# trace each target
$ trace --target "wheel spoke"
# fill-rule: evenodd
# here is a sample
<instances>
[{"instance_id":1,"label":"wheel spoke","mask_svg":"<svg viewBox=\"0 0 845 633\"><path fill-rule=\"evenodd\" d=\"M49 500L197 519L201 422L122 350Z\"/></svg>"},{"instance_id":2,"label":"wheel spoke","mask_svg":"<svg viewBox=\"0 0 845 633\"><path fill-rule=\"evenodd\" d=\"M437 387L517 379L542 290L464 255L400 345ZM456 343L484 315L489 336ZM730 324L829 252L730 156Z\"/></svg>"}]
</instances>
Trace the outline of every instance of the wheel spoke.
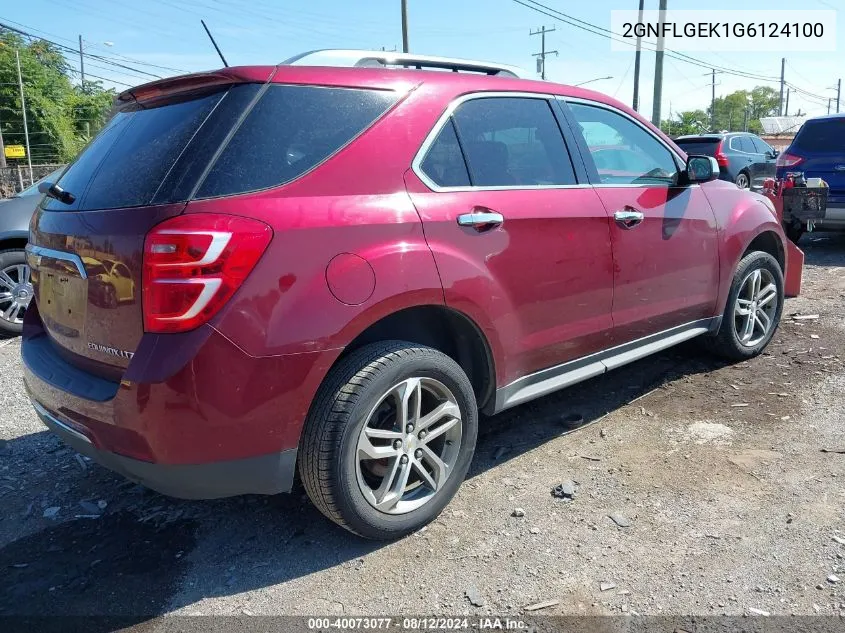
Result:
<instances>
[{"instance_id":1,"label":"wheel spoke","mask_svg":"<svg viewBox=\"0 0 845 633\"><path fill-rule=\"evenodd\" d=\"M755 321L754 317L754 313L749 311L744 324L742 333L740 338L744 342L748 342L752 338L753 334Z\"/></svg>"},{"instance_id":2,"label":"wheel spoke","mask_svg":"<svg viewBox=\"0 0 845 633\"><path fill-rule=\"evenodd\" d=\"M418 420L417 430L427 430L431 425L445 417L460 418L460 410L456 403L448 401L439 405L433 410Z\"/></svg>"},{"instance_id":3,"label":"wheel spoke","mask_svg":"<svg viewBox=\"0 0 845 633\"><path fill-rule=\"evenodd\" d=\"M17 317L20 307L15 301L2 313L3 318L8 321L14 321Z\"/></svg>"},{"instance_id":4,"label":"wheel spoke","mask_svg":"<svg viewBox=\"0 0 845 633\"><path fill-rule=\"evenodd\" d=\"M775 284L769 284L761 289L757 299L757 303L758 307L762 307L770 303L777 298L777 289Z\"/></svg>"},{"instance_id":5,"label":"wheel spoke","mask_svg":"<svg viewBox=\"0 0 845 633\"><path fill-rule=\"evenodd\" d=\"M375 445L371 442L373 437L383 439L381 434L389 432L367 428L360 438L358 445L359 458L375 460L398 456L401 450L394 448L392 444L382 445ZM401 439L401 434L395 433L389 436L396 439Z\"/></svg>"},{"instance_id":6,"label":"wheel spoke","mask_svg":"<svg viewBox=\"0 0 845 633\"><path fill-rule=\"evenodd\" d=\"M419 475L425 485L427 485L431 490L436 492L438 488L437 483L428 471L420 461L414 459L412 463L414 471Z\"/></svg>"},{"instance_id":7,"label":"wheel spoke","mask_svg":"<svg viewBox=\"0 0 845 633\"><path fill-rule=\"evenodd\" d=\"M756 269L752 274L751 281L752 279L752 298L758 297L760 292L761 283L762 275L759 269Z\"/></svg>"},{"instance_id":8,"label":"wheel spoke","mask_svg":"<svg viewBox=\"0 0 845 633\"><path fill-rule=\"evenodd\" d=\"M411 378L397 385L396 391L399 398L398 416L400 426L404 431L408 424L419 419L420 415L421 399L421 383L419 378Z\"/></svg>"},{"instance_id":9,"label":"wheel spoke","mask_svg":"<svg viewBox=\"0 0 845 633\"><path fill-rule=\"evenodd\" d=\"M763 335L767 333L771 324L771 318L762 310L758 310L755 315L755 319L763 331Z\"/></svg>"},{"instance_id":10,"label":"wheel spoke","mask_svg":"<svg viewBox=\"0 0 845 633\"><path fill-rule=\"evenodd\" d=\"M5 302L13 299L13 296L11 292L3 292L1 293L0 294L0 304L6 303Z\"/></svg>"},{"instance_id":11,"label":"wheel spoke","mask_svg":"<svg viewBox=\"0 0 845 633\"><path fill-rule=\"evenodd\" d=\"M423 452L420 459L428 464L434 472L433 474L436 485L436 489L439 489L448 476L448 467L430 447L426 445L421 445L420 448Z\"/></svg>"},{"instance_id":12,"label":"wheel spoke","mask_svg":"<svg viewBox=\"0 0 845 633\"><path fill-rule=\"evenodd\" d=\"M5 270L0 271L0 285L11 291L15 288L16 282L9 276Z\"/></svg>"},{"instance_id":13,"label":"wheel spoke","mask_svg":"<svg viewBox=\"0 0 845 633\"><path fill-rule=\"evenodd\" d=\"M421 442L428 443L440 436L459 423L458 419L453 417L436 427L425 435Z\"/></svg>"},{"instance_id":14,"label":"wheel spoke","mask_svg":"<svg viewBox=\"0 0 845 633\"><path fill-rule=\"evenodd\" d=\"M411 464L410 460L403 464L401 463L401 459L397 457L393 460L394 462L379 488L375 493L376 508L383 511L387 511L393 508L401 499L404 493L411 470Z\"/></svg>"},{"instance_id":15,"label":"wheel spoke","mask_svg":"<svg viewBox=\"0 0 845 633\"><path fill-rule=\"evenodd\" d=\"M739 299L739 297L736 301L735 314L741 316L748 315L751 309L752 300L748 299Z\"/></svg>"}]
</instances>

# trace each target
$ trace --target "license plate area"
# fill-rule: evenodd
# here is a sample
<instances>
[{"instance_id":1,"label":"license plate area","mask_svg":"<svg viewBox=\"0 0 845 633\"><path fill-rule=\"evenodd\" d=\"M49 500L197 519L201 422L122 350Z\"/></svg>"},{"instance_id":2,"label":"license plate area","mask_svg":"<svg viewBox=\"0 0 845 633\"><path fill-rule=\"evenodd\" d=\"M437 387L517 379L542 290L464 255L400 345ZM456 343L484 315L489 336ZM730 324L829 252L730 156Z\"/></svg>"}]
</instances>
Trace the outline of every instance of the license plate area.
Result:
<instances>
[{"instance_id":1,"label":"license plate area","mask_svg":"<svg viewBox=\"0 0 845 633\"><path fill-rule=\"evenodd\" d=\"M88 292L87 274L80 258L75 254L45 249L30 245L27 249L27 259L32 271L32 279L36 292L36 297L39 313L45 326L54 336L72 339L80 339L84 338Z\"/></svg>"}]
</instances>

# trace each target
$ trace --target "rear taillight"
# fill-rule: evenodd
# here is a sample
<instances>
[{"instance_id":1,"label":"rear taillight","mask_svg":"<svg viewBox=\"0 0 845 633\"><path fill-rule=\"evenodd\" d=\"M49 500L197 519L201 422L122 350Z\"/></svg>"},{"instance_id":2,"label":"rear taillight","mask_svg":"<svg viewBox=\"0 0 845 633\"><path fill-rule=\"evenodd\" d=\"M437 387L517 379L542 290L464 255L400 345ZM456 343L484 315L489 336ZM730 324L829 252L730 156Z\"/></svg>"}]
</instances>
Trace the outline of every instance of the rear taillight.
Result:
<instances>
[{"instance_id":1,"label":"rear taillight","mask_svg":"<svg viewBox=\"0 0 845 633\"><path fill-rule=\"evenodd\" d=\"M804 158L796 155L785 152L779 155L776 161L776 167L781 168L781 167L786 168L793 167L803 162Z\"/></svg>"},{"instance_id":2,"label":"rear taillight","mask_svg":"<svg viewBox=\"0 0 845 633\"><path fill-rule=\"evenodd\" d=\"M260 221L234 216L215 214L186 214L168 220L154 227L145 239L143 261L143 303L144 327L146 332L181 332L193 329L209 320L228 300L256 265L272 238L272 228Z\"/></svg>"},{"instance_id":3,"label":"rear taillight","mask_svg":"<svg viewBox=\"0 0 845 633\"><path fill-rule=\"evenodd\" d=\"M724 142L720 141L716 149L714 156L717 162L720 167L729 167L729 160L727 156L723 150L723 143Z\"/></svg>"}]
</instances>

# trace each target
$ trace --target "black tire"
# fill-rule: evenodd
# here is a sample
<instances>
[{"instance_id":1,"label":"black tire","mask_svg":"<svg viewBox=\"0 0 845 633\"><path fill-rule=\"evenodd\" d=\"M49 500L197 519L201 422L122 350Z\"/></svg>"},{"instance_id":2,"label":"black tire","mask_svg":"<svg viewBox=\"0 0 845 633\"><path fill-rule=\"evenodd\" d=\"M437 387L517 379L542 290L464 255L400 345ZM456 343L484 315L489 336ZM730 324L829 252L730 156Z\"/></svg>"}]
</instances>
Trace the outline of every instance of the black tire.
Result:
<instances>
[{"instance_id":1,"label":"black tire","mask_svg":"<svg viewBox=\"0 0 845 633\"><path fill-rule=\"evenodd\" d=\"M0 271L11 265L26 264L26 255L23 249L0 250ZM11 337L19 335L22 331L22 324L10 322L0 317L0 337Z\"/></svg>"},{"instance_id":2,"label":"black tire","mask_svg":"<svg viewBox=\"0 0 845 633\"><path fill-rule=\"evenodd\" d=\"M104 302L106 308L113 309L118 307L118 303L117 294L115 287L111 284L107 283L104 288L105 296Z\"/></svg>"},{"instance_id":3,"label":"black tire","mask_svg":"<svg viewBox=\"0 0 845 633\"><path fill-rule=\"evenodd\" d=\"M751 180L749 175L747 171L742 171L736 176L735 183L739 188L744 189L750 189L751 184ZM744 186L740 183L744 182Z\"/></svg>"},{"instance_id":4,"label":"black tire","mask_svg":"<svg viewBox=\"0 0 845 633\"><path fill-rule=\"evenodd\" d=\"M794 221L788 224L784 224L784 231L786 235L793 243L797 244L806 231L806 227L802 224L796 221Z\"/></svg>"},{"instance_id":5,"label":"black tire","mask_svg":"<svg viewBox=\"0 0 845 633\"><path fill-rule=\"evenodd\" d=\"M478 410L472 386L465 373L455 361L435 349L403 341L385 341L364 346L352 353L331 370L318 391L304 426L298 454L300 478L310 499L325 516L350 531L365 538L384 540L396 539L419 529L437 517L454 495L465 477L474 453L478 429ZM357 480L357 441L370 411L393 386L411 377L431 378L445 385L454 397L460 410L463 425L460 445L454 467L440 489L422 506L404 514L388 514L378 510L365 499Z\"/></svg>"},{"instance_id":6,"label":"black tire","mask_svg":"<svg viewBox=\"0 0 845 633\"><path fill-rule=\"evenodd\" d=\"M757 251L748 254L740 261L734 276L719 331L712 339L711 351L729 360L740 361L756 356L763 351L778 328L784 305L784 284L783 273L777 261L768 253ZM755 269L765 270L769 273L776 287L776 297L777 305L772 316L772 325L764 337L753 346L743 345L736 330L735 319L735 310L743 281Z\"/></svg>"}]
</instances>

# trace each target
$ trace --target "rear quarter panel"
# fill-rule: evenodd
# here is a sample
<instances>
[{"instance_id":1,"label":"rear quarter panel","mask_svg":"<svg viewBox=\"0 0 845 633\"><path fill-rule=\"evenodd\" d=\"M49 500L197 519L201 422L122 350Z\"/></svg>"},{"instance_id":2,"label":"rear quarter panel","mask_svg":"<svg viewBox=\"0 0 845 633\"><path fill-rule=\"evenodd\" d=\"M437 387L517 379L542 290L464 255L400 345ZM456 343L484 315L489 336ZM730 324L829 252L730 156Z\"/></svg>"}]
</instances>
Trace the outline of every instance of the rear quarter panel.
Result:
<instances>
[{"instance_id":1,"label":"rear quarter panel","mask_svg":"<svg viewBox=\"0 0 845 633\"><path fill-rule=\"evenodd\" d=\"M774 232L779 240L785 264L784 271L788 265L785 243L786 238L769 201L761 195L744 190L739 189L734 185L718 180L701 184L702 190L708 199L715 214L719 238L720 276L720 284L717 307L719 315L724 312L733 276L744 253L753 240L763 232Z\"/></svg>"}]
</instances>

